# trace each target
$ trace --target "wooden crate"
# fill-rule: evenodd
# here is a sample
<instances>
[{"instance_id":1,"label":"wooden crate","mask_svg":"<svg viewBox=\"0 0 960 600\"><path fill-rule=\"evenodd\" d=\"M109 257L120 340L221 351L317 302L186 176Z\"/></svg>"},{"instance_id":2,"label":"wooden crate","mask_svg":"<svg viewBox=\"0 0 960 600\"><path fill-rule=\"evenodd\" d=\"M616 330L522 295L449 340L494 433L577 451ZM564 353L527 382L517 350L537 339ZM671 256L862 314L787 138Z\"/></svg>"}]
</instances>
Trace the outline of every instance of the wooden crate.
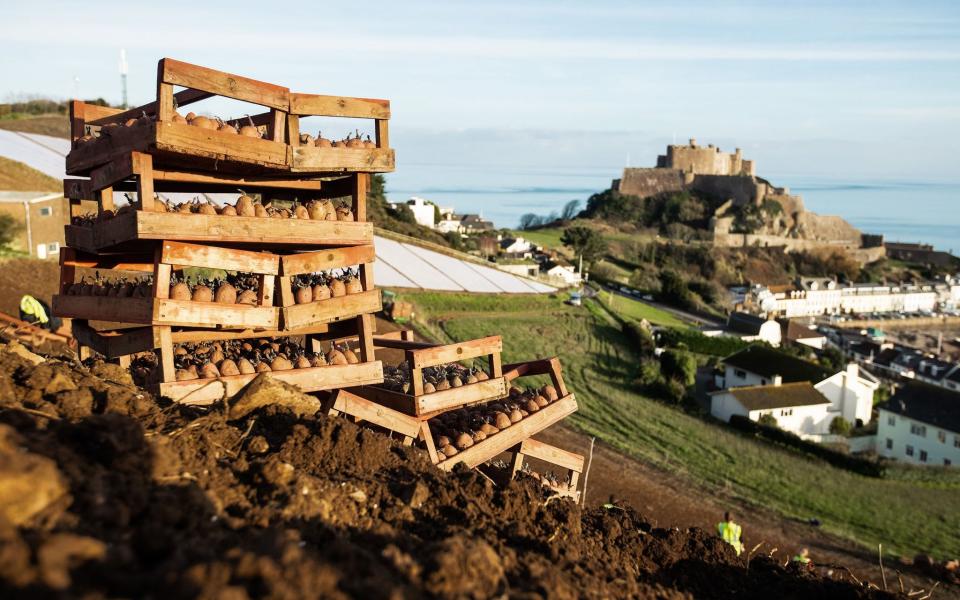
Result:
<instances>
[{"instance_id":1,"label":"wooden crate","mask_svg":"<svg viewBox=\"0 0 960 600\"><path fill-rule=\"evenodd\" d=\"M89 252L97 252L105 250L136 249L157 240L204 242L248 247L307 248L369 244L373 242L373 224L366 222L366 199L369 176L362 172L332 180L286 180L218 174L212 175L153 169L153 156L138 152L130 152L91 172L90 179L68 179L64 181L64 194L71 202L71 217L79 216L82 201L95 201L104 219L89 226L67 225L65 231L66 245ZM354 221L327 221L171 213L153 200L155 192L171 191L212 192L235 192L239 187L249 193L269 193L273 196L304 200L351 197ZM136 192L136 203L109 218L116 210L113 199L114 191Z\"/></svg>"},{"instance_id":2,"label":"wooden crate","mask_svg":"<svg viewBox=\"0 0 960 600\"><path fill-rule=\"evenodd\" d=\"M580 474L584 471L584 457L579 455L533 439L529 438L509 450L511 454L511 477L521 471L524 465L524 459L528 457L540 460L559 467L566 471L566 481L547 486L560 496L569 497L579 503L580 493L577 489Z\"/></svg>"},{"instance_id":3,"label":"wooden crate","mask_svg":"<svg viewBox=\"0 0 960 600\"><path fill-rule=\"evenodd\" d=\"M568 469L570 473L570 485L556 491L570 496L575 490L578 476L582 469L582 457L556 449L540 442L530 441L531 437L563 419L577 410L576 398L565 386L559 360L555 357L504 366L504 377L508 382L524 376L549 375L559 395L558 399L518 422L449 458L439 454L434 444L430 420L437 412L420 415L407 414L398 408L384 405L379 399L361 395L371 388L340 389L330 396L324 406L324 411L331 416L344 414L401 436L405 444L411 444L417 439L425 447L432 462L444 470L450 470L460 462L474 468L489 461L506 452L513 453L514 470L519 469L524 455L539 458ZM379 345L383 338L374 338L374 343Z\"/></svg>"},{"instance_id":4,"label":"wooden crate","mask_svg":"<svg viewBox=\"0 0 960 600\"><path fill-rule=\"evenodd\" d=\"M124 110L72 101L70 114L73 145L66 162L68 175L83 175L132 151L154 154L158 165L185 167L195 171L221 172L300 173L329 174L356 172L388 172L394 169L394 152L388 145L389 101L381 100L293 93L286 88L164 57L158 64L157 100L142 106ZM251 117L255 125L265 127L268 135L261 139L205 129L173 121L174 110L214 96L230 98L258 105L267 111ZM305 147L299 145L299 117L309 115L372 119L377 147L358 149ZM101 133L104 125L120 123L95 140L81 141L83 135ZM123 125L128 119L140 117L145 113L152 121L127 127ZM174 94L174 86L186 88Z\"/></svg>"},{"instance_id":5,"label":"wooden crate","mask_svg":"<svg viewBox=\"0 0 960 600\"><path fill-rule=\"evenodd\" d=\"M53 297L52 310L57 317L149 325L221 327L227 329L277 329L279 325L279 309L273 306L275 279L279 271L279 255L169 241L164 241L156 248L152 261L148 255L84 255L68 247L62 250L60 256L61 272L60 293ZM259 288L257 306L176 300L169 298L170 279L173 271L186 266L257 273ZM153 273L153 297L145 298L66 295L67 288L76 282L77 267Z\"/></svg>"},{"instance_id":6,"label":"wooden crate","mask_svg":"<svg viewBox=\"0 0 960 600\"><path fill-rule=\"evenodd\" d=\"M396 349L404 352L404 359L410 367L412 393L403 393L376 386L352 390L357 395L408 415L425 418L459 407L504 397L507 391L506 381L501 372L502 339L496 336L443 345L412 341L412 332L406 331L373 338L374 347ZM424 368L468 360L482 357L486 358L488 363L488 380L430 393L424 393L422 375Z\"/></svg>"},{"instance_id":7,"label":"wooden crate","mask_svg":"<svg viewBox=\"0 0 960 600\"><path fill-rule=\"evenodd\" d=\"M286 255L281 256L279 285L281 304L281 323L283 329L296 329L338 321L359 315L379 312L382 307L380 291L374 288L372 268L375 257L374 245L358 246ZM296 304L292 281L294 276L344 268L358 265L359 277L363 289L360 293L301 304Z\"/></svg>"}]
</instances>

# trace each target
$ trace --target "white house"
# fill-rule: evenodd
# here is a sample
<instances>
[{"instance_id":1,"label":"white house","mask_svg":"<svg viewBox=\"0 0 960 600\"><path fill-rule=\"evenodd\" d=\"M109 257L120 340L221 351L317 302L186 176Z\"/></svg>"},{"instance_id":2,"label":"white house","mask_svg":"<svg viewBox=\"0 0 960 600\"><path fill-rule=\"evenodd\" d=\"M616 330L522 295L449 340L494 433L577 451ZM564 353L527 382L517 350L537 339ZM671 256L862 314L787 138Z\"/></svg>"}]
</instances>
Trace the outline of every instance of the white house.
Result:
<instances>
[{"instance_id":1,"label":"white house","mask_svg":"<svg viewBox=\"0 0 960 600\"><path fill-rule=\"evenodd\" d=\"M766 342L775 347L780 346L782 337L781 327L778 322L743 312L732 312L728 318L726 333L733 335L747 341L761 341Z\"/></svg>"},{"instance_id":2,"label":"white house","mask_svg":"<svg viewBox=\"0 0 960 600\"><path fill-rule=\"evenodd\" d=\"M500 241L500 247L503 253L514 255L524 255L531 252L535 249L534 245L530 242L521 237L515 238L506 238Z\"/></svg>"},{"instance_id":3,"label":"white house","mask_svg":"<svg viewBox=\"0 0 960 600\"><path fill-rule=\"evenodd\" d=\"M952 289L940 294L933 283L892 285L873 283L839 284L833 280L818 278L800 278L793 289L773 294L772 309L784 317L794 317L849 313L874 313L932 311L943 294L952 295ZM766 295L762 290L755 293L759 299Z\"/></svg>"},{"instance_id":4,"label":"white house","mask_svg":"<svg viewBox=\"0 0 960 600\"><path fill-rule=\"evenodd\" d=\"M573 266L568 265L552 264L545 272L550 279L560 282L564 285L569 286L579 285L582 281L580 274L575 271Z\"/></svg>"},{"instance_id":5,"label":"white house","mask_svg":"<svg viewBox=\"0 0 960 600\"><path fill-rule=\"evenodd\" d=\"M816 349L822 350L826 344L827 340L826 335L801 323L794 319L785 319L780 321L782 328L782 339L789 343L806 346Z\"/></svg>"},{"instance_id":6,"label":"white house","mask_svg":"<svg viewBox=\"0 0 960 600\"><path fill-rule=\"evenodd\" d=\"M816 383L814 387L822 394L831 401L831 409L852 424L861 423L865 424L871 422L874 394L881 382L866 371L861 371L856 363L849 363L844 371L838 372L823 380Z\"/></svg>"},{"instance_id":7,"label":"white house","mask_svg":"<svg viewBox=\"0 0 960 600\"><path fill-rule=\"evenodd\" d=\"M908 463L947 466L960 466L960 394L943 388L918 382L909 382L903 386L886 402L878 406L878 429L876 439L876 450L879 455Z\"/></svg>"},{"instance_id":8,"label":"white house","mask_svg":"<svg viewBox=\"0 0 960 600\"><path fill-rule=\"evenodd\" d=\"M427 227L433 228L435 223L435 212L436 208L434 204L420 197L413 196L409 199L406 204L413 214L417 224Z\"/></svg>"},{"instance_id":9,"label":"white house","mask_svg":"<svg viewBox=\"0 0 960 600\"><path fill-rule=\"evenodd\" d=\"M828 434L830 422L838 415L831 411L831 402L808 382L782 383L778 376L770 385L766 385L732 388L711 393L711 414L716 418L728 422L733 415L742 415L756 422L764 415L771 415L776 419L778 427L801 436L817 437Z\"/></svg>"},{"instance_id":10,"label":"white house","mask_svg":"<svg viewBox=\"0 0 960 600\"><path fill-rule=\"evenodd\" d=\"M852 424L866 424L872 419L873 395L879 384L877 380L854 364L848 365L844 371L833 373L813 363L789 355L765 346L754 345L724 359L724 374L716 381L717 387L724 389L749 386L767 386L778 380L785 384L805 382L809 383L829 401L832 417L842 416Z\"/></svg>"}]
</instances>

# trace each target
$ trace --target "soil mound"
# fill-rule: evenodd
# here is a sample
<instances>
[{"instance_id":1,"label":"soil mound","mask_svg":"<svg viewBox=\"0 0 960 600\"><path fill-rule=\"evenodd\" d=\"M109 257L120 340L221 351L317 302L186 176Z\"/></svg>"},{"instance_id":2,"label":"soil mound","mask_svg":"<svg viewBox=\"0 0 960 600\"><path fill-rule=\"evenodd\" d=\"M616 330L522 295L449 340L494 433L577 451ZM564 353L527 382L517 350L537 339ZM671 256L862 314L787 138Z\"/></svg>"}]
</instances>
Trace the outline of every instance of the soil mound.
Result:
<instances>
[{"instance_id":1,"label":"soil mound","mask_svg":"<svg viewBox=\"0 0 960 600\"><path fill-rule=\"evenodd\" d=\"M0 347L0 490L21 489L12 499L0 492L0 596L219 598L275 597L296 598L481 598L504 597L533 598L831 598L887 597L882 592L784 567L765 556L747 562L708 531L653 528L631 507L617 504L585 511L566 500L552 498L532 480L518 480L500 488L478 473L460 468L449 474L433 468L425 453L344 420L303 414L302 406L258 406L234 420L226 407L203 409L164 404L100 367L99 375L78 364L51 359L37 365ZM25 473L35 485L23 488Z\"/></svg>"}]
</instances>

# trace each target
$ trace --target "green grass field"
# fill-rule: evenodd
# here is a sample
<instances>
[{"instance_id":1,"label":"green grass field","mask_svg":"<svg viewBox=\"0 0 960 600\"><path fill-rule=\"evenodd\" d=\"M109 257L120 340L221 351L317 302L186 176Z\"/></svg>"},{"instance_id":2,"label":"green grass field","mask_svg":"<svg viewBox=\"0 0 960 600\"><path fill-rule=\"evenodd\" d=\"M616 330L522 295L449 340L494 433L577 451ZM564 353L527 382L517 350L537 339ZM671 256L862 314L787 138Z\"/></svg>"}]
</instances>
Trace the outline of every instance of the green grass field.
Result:
<instances>
[{"instance_id":1,"label":"green grass field","mask_svg":"<svg viewBox=\"0 0 960 600\"><path fill-rule=\"evenodd\" d=\"M569 249L565 248L560 240L563 230L559 228L546 228L534 230L518 230L510 232L515 236L526 239L539 246L557 250L565 253L569 253Z\"/></svg>"},{"instance_id":2,"label":"green grass field","mask_svg":"<svg viewBox=\"0 0 960 600\"><path fill-rule=\"evenodd\" d=\"M655 325L670 327L686 328L690 325L676 317L672 314L661 309L627 297L602 291L601 298L605 306L622 317L636 321L646 320Z\"/></svg>"},{"instance_id":3,"label":"green grass field","mask_svg":"<svg viewBox=\"0 0 960 600\"><path fill-rule=\"evenodd\" d=\"M460 294L404 293L402 297L417 304L419 319L426 319L428 329L457 341L500 333L504 342L504 363L556 355L561 358L567 382L576 393L580 409L568 420L586 433L599 437L620 450L702 486L707 494L722 494L779 511L785 516L799 519L818 518L825 530L858 542L873 550L880 541L893 552L909 557L923 551L940 558L960 555L960 477L900 474L885 480L864 477L743 436L721 425L705 421L635 393L630 385L638 359L622 334L600 311L563 305L562 299L543 296L497 297Z\"/></svg>"}]
</instances>

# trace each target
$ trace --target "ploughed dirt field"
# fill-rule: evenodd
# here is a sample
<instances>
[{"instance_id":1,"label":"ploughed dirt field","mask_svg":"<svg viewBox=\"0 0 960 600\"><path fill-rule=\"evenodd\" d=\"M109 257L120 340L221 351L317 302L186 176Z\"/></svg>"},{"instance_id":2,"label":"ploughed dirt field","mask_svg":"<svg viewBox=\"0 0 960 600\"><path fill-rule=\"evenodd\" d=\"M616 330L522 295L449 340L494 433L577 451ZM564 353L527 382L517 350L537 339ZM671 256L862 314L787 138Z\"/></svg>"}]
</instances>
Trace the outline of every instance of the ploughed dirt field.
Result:
<instances>
[{"instance_id":1,"label":"ploughed dirt field","mask_svg":"<svg viewBox=\"0 0 960 600\"><path fill-rule=\"evenodd\" d=\"M278 382L267 382L226 405L200 409L162 403L132 386L125 370L100 363L88 367L54 357L36 364L7 346L0 348L0 597L179 597L545 598L849 598L893 596L857 583L845 572L826 578L757 553L748 563L708 530L664 527L622 501L583 510L569 501L549 497L541 485L526 477L499 487L474 471L441 472L430 464L425 453L343 419L317 416L318 400ZM602 490L601 461L596 461L591 485Z\"/></svg>"},{"instance_id":2,"label":"ploughed dirt field","mask_svg":"<svg viewBox=\"0 0 960 600\"><path fill-rule=\"evenodd\" d=\"M774 554L782 563L806 546L818 572L826 575L847 569L861 581L870 581L882 587L882 578L876 553L829 534L806 522L788 519L760 506L748 506L733 500L726 501L724 490L702 489L680 476L657 469L627 457L599 441L595 445L592 466L587 484L587 505L591 506L610 501L627 502L658 527L697 527L713 532L725 510L733 511L736 521L742 525L745 544L748 550L761 543L758 553L768 554L776 547ZM884 562L888 587L898 590L897 572L901 574L906 589L931 589L937 581L914 567L885 557ZM590 448L590 438L562 424L536 435L537 439L587 456ZM960 587L940 581L932 598L960 598Z\"/></svg>"}]
</instances>

